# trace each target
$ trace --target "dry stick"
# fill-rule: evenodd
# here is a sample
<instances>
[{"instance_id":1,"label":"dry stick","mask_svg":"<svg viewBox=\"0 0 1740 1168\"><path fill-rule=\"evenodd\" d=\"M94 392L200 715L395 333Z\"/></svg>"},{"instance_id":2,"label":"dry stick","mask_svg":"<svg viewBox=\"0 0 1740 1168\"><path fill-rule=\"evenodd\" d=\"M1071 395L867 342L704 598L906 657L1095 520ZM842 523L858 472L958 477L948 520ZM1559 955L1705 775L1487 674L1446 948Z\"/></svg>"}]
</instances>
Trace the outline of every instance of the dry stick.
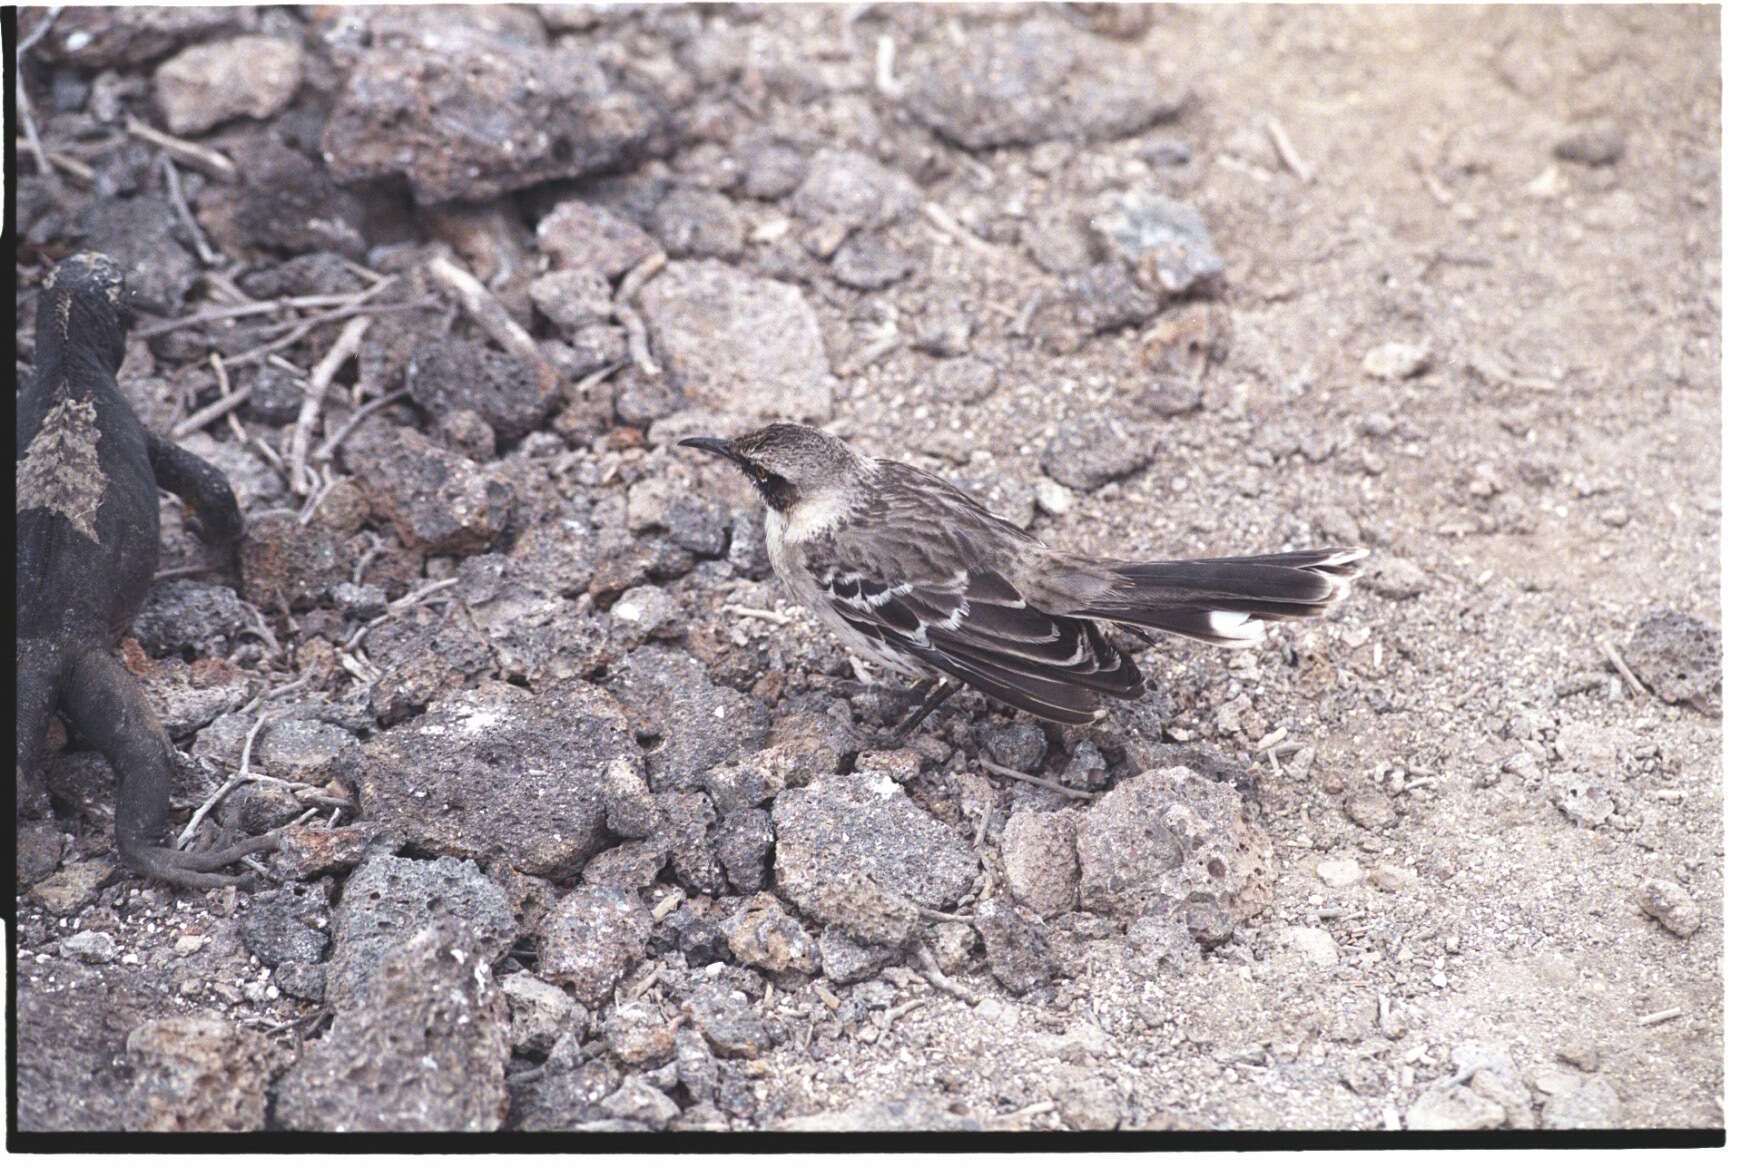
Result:
<instances>
[{"instance_id":1,"label":"dry stick","mask_svg":"<svg viewBox=\"0 0 1740 1168\"><path fill-rule=\"evenodd\" d=\"M1643 1026L1652 1026L1681 1017L1685 1011L1680 1007L1674 1006L1638 1018L1638 1025Z\"/></svg>"},{"instance_id":2,"label":"dry stick","mask_svg":"<svg viewBox=\"0 0 1740 1168\"><path fill-rule=\"evenodd\" d=\"M791 617L783 613L773 610L752 607L736 604L726 604L721 606L721 611L734 615L747 618L762 619L781 626L789 625L793 621Z\"/></svg>"},{"instance_id":3,"label":"dry stick","mask_svg":"<svg viewBox=\"0 0 1740 1168\"><path fill-rule=\"evenodd\" d=\"M228 157L213 149L175 137L154 128L134 117L128 117L126 125L127 133L161 149L172 158L220 182L234 185L239 179L238 167Z\"/></svg>"},{"instance_id":4,"label":"dry stick","mask_svg":"<svg viewBox=\"0 0 1740 1168\"><path fill-rule=\"evenodd\" d=\"M928 945L920 942L915 950L921 966L921 974L931 985L960 999L973 1006L979 1004L981 997L967 987L947 977L940 969L940 965Z\"/></svg>"},{"instance_id":5,"label":"dry stick","mask_svg":"<svg viewBox=\"0 0 1740 1168\"><path fill-rule=\"evenodd\" d=\"M226 782L194 812L185 828L178 836L175 843L176 849L184 849L205 816L232 791L249 780L251 754L256 737L271 715L263 713L254 723L245 739L241 759L241 764L237 774Z\"/></svg>"},{"instance_id":6,"label":"dry stick","mask_svg":"<svg viewBox=\"0 0 1740 1168\"><path fill-rule=\"evenodd\" d=\"M183 194L177 170L168 154L159 157L165 180L165 186L173 208L194 242L196 251L202 264L207 267L214 267L221 257L211 249L203 231L195 220Z\"/></svg>"},{"instance_id":7,"label":"dry stick","mask_svg":"<svg viewBox=\"0 0 1740 1168\"><path fill-rule=\"evenodd\" d=\"M1314 180L1311 168L1304 162L1281 123L1275 117L1269 117L1266 122L1267 132L1279 156L1288 169L1305 184L1309 184Z\"/></svg>"},{"instance_id":8,"label":"dry stick","mask_svg":"<svg viewBox=\"0 0 1740 1168\"><path fill-rule=\"evenodd\" d=\"M360 316L348 322L330 350L311 373L299 416L293 432L290 459L290 488L296 495L306 495L309 491L307 460L309 441L329 386L343 364L354 355L372 321L372 317Z\"/></svg>"},{"instance_id":9,"label":"dry stick","mask_svg":"<svg viewBox=\"0 0 1740 1168\"><path fill-rule=\"evenodd\" d=\"M254 315L264 315L295 309L359 305L378 294L387 285L383 284L358 292L339 294L317 294L243 303L204 310L184 317L161 321L138 330L132 335L145 339L184 328ZM321 318L315 317L297 323L320 322Z\"/></svg>"},{"instance_id":10,"label":"dry stick","mask_svg":"<svg viewBox=\"0 0 1740 1168\"><path fill-rule=\"evenodd\" d=\"M645 258L624 276L612 306L612 316L626 329L629 351L634 362L647 376L658 376L662 371L651 355L648 330L634 303L640 291L651 278L664 268L668 261L667 254L660 250Z\"/></svg>"},{"instance_id":11,"label":"dry stick","mask_svg":"<svg viewBox=\"0 0 1740 1168\"><path fill-rule=\"evenodd\" d=\"M427 270L440 286L454 296L469 316L506 351L519 359L534 371L542 391L553 390L561 379L559 373L538 348L536 342L508 313L498 300L476 278L445 254L437 254L428 261Z\"/></svg>"},{"instance_id":12,"label":"dry stick","mask_svg":"<svg viewBox=\"0 0 1740 1168\"><path fill-rule=\"evenodd\" d=\"M995 774L1029 783L1065 797L1082 800L1090 800L1094 798L1091 792L1079 791L1045 779L1001 765L981 757L977 762L985 769Z\"/></svg>"},{"instance_id":13,"label":"dry stick","mask_svg":"<svg viewBox=\"0 0 1740 1168\"><path fill-rule=\"evenodd\" d=\"M1650 696L1648 691L1630 670L1613 645L1603 638L1597 638L1598 646L1609 661L1640 698Z\"/></svg>"},{"instance_id":14,"label":"dry stick","mask_svg":"<svg viewBox=\"0 0 1740 1168\"><path fill-rule=\"evenodd\" d=\"M231 391L225 366L219 354L213 352L210 356L210 361L217 374L220 391L219 399L185 418L172 429L171 437L178 440L226 416L250 398L253 388L247 385L238 390Z\"/></svg>"},{"instance_id":15,"label":"dry stick","mask_svg":"<svg viewBox=\"0 0 1740 1168\"><path fill-rule=\"evenodd\" d=\"M53 170L37 132L23 75L23 61L26 54L43 38L62 10L61 6L53 6L47 13L42 21L16 49L15 58L15 90L18 115L24 127L28 143L36 161L39 173L46 178L52 176Z\"/></svg>"},{"instance_id":16,"label":"dry stick","mask_svg":"<svg viewBox=\"0 0 1740 1168\"><path fill-rule=\"evenodd\" d=\"M410 399L410 390L401 390L365 404L352 413L336 432L324 441L312 456L315 461L323 462L331 458L342 444L366 418L395 403Z\"/></svg>"},{"instance_id":17,"label":"dry stick","mask_svg":"<svg viewBox=\"0 0 1740 1168\"><path fill-rule=\"evenodd\" d=\"M432 583L401 597L389 605L387 611L356 630L345 642L343 646L345 650L353 649L369 631L413 607L423 599L458 582L458 577L449 577Z\"/></svg>"},{"instance_id":18,"label":"dry stick","mask_svg":"<svg viewBox=\"0 0 1740 1168\"><path fill-rule=\"evenodd\" d=\"M878 38L876 51L874 75L876 91L883 96L892 99L897 99L903 94L903 86L894 76L895 44L891 36L883 35Z\"/></svg>"},{"instance_id":19,"label":"dry stick","mask_svg":"<svg viewBox=\"0 0 1740 1168\"><path fill-rule=\"evenodd\" d=\"M935 202L927 202L923 208L923 214L931 223L950 236L959 240L975 250L987 255L996 255L1000 253L998 248L970 232Z\"/></svg>"}]
</instances>

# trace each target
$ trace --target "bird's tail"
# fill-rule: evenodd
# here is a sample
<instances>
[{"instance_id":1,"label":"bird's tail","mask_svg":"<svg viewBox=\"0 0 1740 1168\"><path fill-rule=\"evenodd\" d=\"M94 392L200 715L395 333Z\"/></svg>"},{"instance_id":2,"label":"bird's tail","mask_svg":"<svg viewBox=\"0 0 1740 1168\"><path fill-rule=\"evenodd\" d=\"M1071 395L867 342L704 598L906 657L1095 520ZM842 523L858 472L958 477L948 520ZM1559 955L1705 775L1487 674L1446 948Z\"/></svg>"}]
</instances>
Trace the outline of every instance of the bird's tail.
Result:
<instances>
[{"instance_id":1,"label":"bird's tail","mask_svg":"<svg viewBox=\"0 0 1740 1168\"><path fill-rule=\"evenodd\" d=\"M1110 589L1076 614L1170 632L1222 646L1237 647L1256 644L1265 637L1265 620L1298 619L1320 615L1347 594L1367 552L1364 548L1334 547L1271 555L1102 565L1115 579Z\"/></svg>"}]
</instances>

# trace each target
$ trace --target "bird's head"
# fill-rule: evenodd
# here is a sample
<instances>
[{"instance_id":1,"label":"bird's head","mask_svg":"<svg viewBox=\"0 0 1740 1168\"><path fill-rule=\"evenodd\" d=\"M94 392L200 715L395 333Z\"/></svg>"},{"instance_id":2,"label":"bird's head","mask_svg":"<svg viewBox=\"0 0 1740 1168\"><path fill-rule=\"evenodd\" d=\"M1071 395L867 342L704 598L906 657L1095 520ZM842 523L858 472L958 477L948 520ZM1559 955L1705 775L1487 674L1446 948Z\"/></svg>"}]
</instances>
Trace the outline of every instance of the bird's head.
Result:
<instances>
[{"instance_id":1,"label":"bird's head","mask_svg":"<svg viewBox=\"0 0 1740 1168\"><path fill-rule=\"evenodd\" d=\"M701 449L734 463L749 479L771 509L784 513L800 502L850 488L864 469L864 461L839 439L814 428L794 423L775 423L733 440L698 436L681 440L681 445Z\"/></svg>"}]
</instances>

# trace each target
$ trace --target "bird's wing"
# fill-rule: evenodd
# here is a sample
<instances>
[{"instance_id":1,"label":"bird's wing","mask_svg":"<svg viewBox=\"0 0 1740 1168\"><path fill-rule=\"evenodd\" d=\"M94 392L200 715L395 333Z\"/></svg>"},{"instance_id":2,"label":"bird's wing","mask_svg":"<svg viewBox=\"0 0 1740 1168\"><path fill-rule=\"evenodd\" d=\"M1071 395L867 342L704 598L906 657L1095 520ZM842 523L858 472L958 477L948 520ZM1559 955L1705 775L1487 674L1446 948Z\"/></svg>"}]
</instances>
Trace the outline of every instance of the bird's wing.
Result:
<instances>
[{"instance_id":1,"label":"bird's wing","mask_svg":"<svg viewBox=\"0 0 1740 1168\"><path fill-rule=\"evenodd\" d=\"M1141 676L1132 662L1108 642L1092 620L1049 613L1035 607L1012 581L1008 561L1038 541L984 511L968 497L919 471L880 489L867 515L814 546L805 559L819 589L837 614L865 636L905 652L1016 707L1057 721L1086 722L1106 696L1129 698L1141 692Z\"/></svg>"}]
</instances>

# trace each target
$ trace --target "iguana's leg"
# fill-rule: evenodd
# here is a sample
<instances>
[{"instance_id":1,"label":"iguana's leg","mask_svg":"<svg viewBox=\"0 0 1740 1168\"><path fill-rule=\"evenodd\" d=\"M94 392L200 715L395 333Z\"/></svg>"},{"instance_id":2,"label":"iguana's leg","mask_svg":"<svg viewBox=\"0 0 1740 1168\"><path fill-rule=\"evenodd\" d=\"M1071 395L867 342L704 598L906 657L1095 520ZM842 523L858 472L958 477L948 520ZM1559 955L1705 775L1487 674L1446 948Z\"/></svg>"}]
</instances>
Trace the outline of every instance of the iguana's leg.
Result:
<instances>
[{"instance_id":1,"label":"iguana's leg","mask_svg":"<svg viewBox=\"0 0 1740 1168\"><path fill-rule=\"evenodd\" d=\"M47 811L47 794L43 776L43 743L49 722L58 704L60 675L63 667L63 655L44 638L20 638L17 644L15 685L16 743L15 783L16 811L18 819L39 817Z\"/></svg>"},{"instance_id":2,"label":"iguana's leg","mask_svg":"<svg viewBox=\"0 0 1740 1168\"><path fill-rule=\"evenodd\" d=\"M243 521L233 492L224 474L215 466L154 433L147 435L147 450L157 486L180 497L194 508L199 520L201 538L212 544L230 544L243 535Z\"/></svg>"},{"instance_id":3,"label":"iguana's leg","mask_svg":"<svg viewBox=\"0 0 1740 1168\"><path fill-rule=\"evenodd\" d=\"M199 888L250 883L248 878L214 873L246 855L275 848L279 838L271 834L255 837L218 852L184 852L160 846L167 815L172 772L169 743L137 680L106 652L93 649L81 654L67 679L62 700L79 734L105 756L118 776L114 830L123 861L136 873L171 884Z\"/></svg>"}]
</instances>

